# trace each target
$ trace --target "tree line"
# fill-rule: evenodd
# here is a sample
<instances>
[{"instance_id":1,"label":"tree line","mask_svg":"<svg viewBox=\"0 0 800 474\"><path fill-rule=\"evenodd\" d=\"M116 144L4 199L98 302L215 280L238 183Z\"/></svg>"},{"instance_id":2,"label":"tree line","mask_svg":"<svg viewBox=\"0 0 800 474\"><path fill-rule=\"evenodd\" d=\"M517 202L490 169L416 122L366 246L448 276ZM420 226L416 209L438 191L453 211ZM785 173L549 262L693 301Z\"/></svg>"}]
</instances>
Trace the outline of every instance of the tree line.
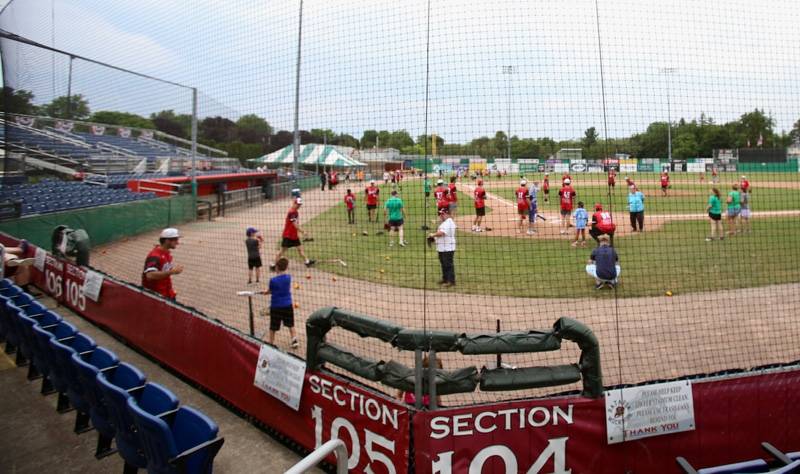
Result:
<instances>
[{"instance_id":1,"label":"tree line","mask_svg":"<svg viewBox=\"0 0 800 474\"><path fill-rule=\"evenodd\" d=\"M673 158L711 157L714 149L728 149L753 147L784 148L800 141L800 118L789 132L775 130L775 120L762 110L757 108L730 122L720 123L703 113L696 119L680 119L669 126L665 121L652 122L644 131L620 138L602 138L596 127L588 127L580 139L556 140L548 137L528 138L511 135L510 140L511 158L541 158L551 156L562 148L581 148L584 158L597 159L617 153L625 153L636 157L665 158L668 153L668 135L672 136L672 154ZM406 155L431 155L435 136L437 155L476 155L486 158L503 158L508 156L509 138L505 132L499 130L492 136L482 136L465 143L448 143L439 135L420 135L414 138L405 130L365 130L360 139L346 133L338 133L330 129L300 130L300 143L324 143L361 149L394 148ZM185 139L191 138L191 115L162 110L147 117L125 112L103 110L91 112L88 100L80 94L58 97L43 105L34 105L32 92L4 87L0 105L6 112L88 121L121 126L154 129ZM254 114L239 116L236 121L220 116L206 117L198 120L198 142L224 151L243 160L260 156L293 144L293 132L285 130L275 131L267 120Z\"/></svg>"}]
</instances>

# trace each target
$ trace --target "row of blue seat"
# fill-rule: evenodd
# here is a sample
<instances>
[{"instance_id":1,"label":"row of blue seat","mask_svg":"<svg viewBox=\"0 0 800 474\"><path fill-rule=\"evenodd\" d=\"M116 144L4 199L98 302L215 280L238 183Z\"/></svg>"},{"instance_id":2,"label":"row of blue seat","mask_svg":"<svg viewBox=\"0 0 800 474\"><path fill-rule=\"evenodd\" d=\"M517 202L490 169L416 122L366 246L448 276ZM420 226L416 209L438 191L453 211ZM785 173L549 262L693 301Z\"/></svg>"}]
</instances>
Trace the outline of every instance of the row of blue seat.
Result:
<instances>
[{"instance_id":1,"label":"row of blue seat","mask_svg":"<svg viewBox=\"0 0 800 474\"><path fill-rule=\"evenodd\" d=\"M16 353L17 366L28 366L28 380L42 379L42 394L58 393L57 409L60 413L76 409L75 433L83 433L94 428L99 432L95 457L100 458L118 452L125 462L123 473L134 473L141 468L151 473L212 473L214 458L225 441L218 435L218 426L202 412L187 406L181 406L177 397L163 386L146 380L144 373L133 365L120 361L113 352L96 344L90 337L77 331L75 327L8 280L0 280L0 340L6 341L6 353ZM116 450L110 446L115 439Z\"/></svg>"},{"instance_id":2,"label":"row of blue seat","mask_svg":"<svg viewBox=\"0 0 800 474\"><path fill-rule=\"evenodd\" d=\"M676 462L685 474L735 474L750 473L773 474L796 474L800 473L800 452L785 453L779 450L769 443L763 441L762 446L775 460L773 464L774 468L770 468L770 463L763 459L757 459L715 466L699 469L695 469L684 457L677 457Z\"/></svg>"},{"instance_id":3,"label":"row of blue seat","mask_svg":"<svg viewBox=\"0 0 800 474\"><path fill-rule=\"evenodd\" d=\"M38 214L74 209L157 198L154 193L135 193L127 189L110 189L105 187L76 182L59 182L45 181L37 184L27 184L4 187L0 192L0 200L19 200L23 202L21 215Z\"/></svg>"}]
</instances>

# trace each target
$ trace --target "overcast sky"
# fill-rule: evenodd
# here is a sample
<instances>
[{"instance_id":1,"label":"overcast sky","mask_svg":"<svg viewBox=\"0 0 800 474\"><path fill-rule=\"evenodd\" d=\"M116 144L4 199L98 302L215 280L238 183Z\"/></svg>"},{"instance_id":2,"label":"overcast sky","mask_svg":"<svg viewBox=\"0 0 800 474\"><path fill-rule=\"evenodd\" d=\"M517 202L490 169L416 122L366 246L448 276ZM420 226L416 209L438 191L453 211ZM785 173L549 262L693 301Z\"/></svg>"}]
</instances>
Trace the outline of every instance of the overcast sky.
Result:
<instances>
[{"instance_id":1,"label":"overcast sky","mask_svg":"<svg viewBox=\"0 0 800 474\"><path fill-rule=\"evenodd\" d=\"M603 100L599 53L601 48L609 136L625 136L656 120L699 117L701 111L723 123L757 107L766 109L786 131L800 116L800 3L795 0L599 0L599 19L595 14L595 0L521 0L467 1L431 0L428 129L453 143L510 128L512 134L528 137L578 138L589 125L603 133ZM246 113L257 113L278 128L292 129L299 1L190 0L13 0L0 19L3 28L48 45L200 89L202 115L219 114L233 118ZM303 14L300 128L325 127L359 136L364 129L407 129L413 136L425 131L427 1L305 0ZM85 94L94 110L113 109L145 114L163 109L189 110L189 94L178 88L128 76L76 61L73 65L73 92ZM40 103L66 93L67 59L4 43L7 83L34 91ZM660 74L663 67L677 68L673 74ZM513 66L513 74L503 74L503 66Z\"/></svg>"}]
</instances>

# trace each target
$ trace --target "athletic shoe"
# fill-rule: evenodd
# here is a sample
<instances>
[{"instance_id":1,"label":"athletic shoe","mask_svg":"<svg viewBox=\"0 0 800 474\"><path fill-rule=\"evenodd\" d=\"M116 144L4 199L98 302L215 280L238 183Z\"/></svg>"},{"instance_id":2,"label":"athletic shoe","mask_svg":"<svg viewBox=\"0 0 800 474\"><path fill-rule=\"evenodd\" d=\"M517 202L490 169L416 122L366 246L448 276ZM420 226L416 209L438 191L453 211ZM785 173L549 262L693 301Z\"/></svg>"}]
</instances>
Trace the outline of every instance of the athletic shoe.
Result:
<instances>
[{"instance_id":1,"label":"athletic shoe","mask_svg":"<svg viewBox=\"0 0 800 474\"><path fill-rule=\"evenodd\" d=\"M527 235L534 235L535 233L536 232L532 230L528 230L527 233Z\"/></svg>"},{"instance_id":2,"label":"athletic shoe","mask_svg":"<svg viewBox=\"0 0 800 474\"><path fill-rule=\"evenodd\" d=\"M577 247L578 245L578 241L574 241L573 243L572 241L571 247Z\"/></svg>"},{"instance_id":3,"label":"athletic shoe","mask_svg":"<svg viewBox=\"0 0 800 474\"><path fill-rule=\"evenodd\" d=\"M394 246L394 242L392 241L390 241L388 245L389 247L393 247Z\"/></svg>"},{"instance_id":4,"label":"athletic shoe","mask_svg":"<svg viewBox=\"0 0 800 474\"><path fill-rule=\"evenodd\" d=\"M400 241L399 244L402 247L406 247L407 243L406 241Z\"/></svg>"},{"instance_id":5,"label":"athletic shoe","mask_svg":"<svg viewBox=\"0 0 800 474\"><path fill-rule=\"evenodd\" d=\"M605 282L600 282L595 285L595 290L599 290L603 288L605 286Z\"/></svg>"},{"instance_id":6,"label":"athletic shoe","mask_svg":"<svg viewBox=\"0 0 800 474\"><path fill-rule=\"evenodd\" d=\"M293 338L291 342L291 346L294 350L295 349L299 348L299 341L296 339L298 338Z\"/></svg>"},{"instance_id":7,"label":"athletic shoe","mask_svg":"<svg viewBox=\"0 0 800 474\"><path fill-rule=\"evenodd\" d=\"M316 262L317 261L313 259L309 259L305 264L306 267L310 267L314 265Z\"/></svg>"},{"instance_id":8,"label":"athletic shoe","mask_svg":"<svg viewBox=\"0 0 800 474\"><path fill-rule=\"evenodd\" d=\"M565 235L567 233L566 230L561 230L560 233L561 235Z\"/></svg>"},{"instance_id":9,"label":"athletic shoe","mask_svg":"<svg viewBox=\"0 0 800 474\"><path fill-rule=\"evenodd\" d=\"M442 284L442 287L447 288L455 286L455 283L450 282L446 282Z\"/></svg>"},{"instance_id":10,"label":"athletic shoe","mask_svg":"<svg viewBox=\"0 0 800 474\"><path fill-rule=\"evenodd\" d=\"M582 241L580 245L583 248L587 247L586 246L586 241Z\"/></svg>"},{"instance_id":11,"label":"athletic shoe","mask_svg":"<svg viewBox=\"0 0 800 474\"><path fill-rule=\"evenodd\" d=\"M441 281L437 282L438 285L443 285L447 283L447 282L443 280L439 280Z\"/></svg>"},{"instance_id":12,"label":"athletic shoe","mask_svg":"<svg viewBox=\"0 0 800 474\"><path fill-rule=\"evenodd\" d=\"M705 238L705 240L706 242L710 242L714 240L712 239L714 238L709 237Z\"/></svg>"},{"instance_id":13,"label":"athletic shoe","mask_svg":"<svg viewBox=\"0 0 800 474\"><path fill-rule=\"evenodd\" d=\"M481 228L479 226L476 230L476 232L480 232L478 233L485 231Z\"/></svg>"}]
</instances>

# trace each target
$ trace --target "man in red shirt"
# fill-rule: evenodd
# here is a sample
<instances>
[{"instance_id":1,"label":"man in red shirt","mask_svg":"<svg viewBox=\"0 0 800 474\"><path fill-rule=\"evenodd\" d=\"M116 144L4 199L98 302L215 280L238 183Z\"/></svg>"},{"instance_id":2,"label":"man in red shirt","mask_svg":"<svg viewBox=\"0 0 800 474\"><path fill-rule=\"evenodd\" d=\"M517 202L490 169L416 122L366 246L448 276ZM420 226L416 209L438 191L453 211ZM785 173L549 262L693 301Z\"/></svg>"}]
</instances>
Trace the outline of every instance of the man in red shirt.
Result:
<instances>
[{"instance_id":1,"label":"man in red shirt","mask_svg":"<svg viewBox=\"0 0 800 474\"><path fill-rule=\"evenodd\" d=\"M287 214L283 231L281 246L274 260L274 263L270 265L270 270L275 271L277 262L282 258L284 254L289 248L296 247L306 266L310 268L316 261L310 259L305 255L302 244L298 235L307 233L299 227L299 209L302 204L302 198L299 197L294 199L292 205Z\"/></svg>"},{"instance_id":2,"label":"man in red shirt","mask_svg":"<svg viewBox=\"0 0 800 474\"><path fill-rule=\"evenodd\" d=\"M560 197L561 230L560 234L566 234L568 229L571 225L570 222L570 218L573 208L573 202L576 195L575 191L571 186L571 181L569 178L565 178L561 188L558 193Z\"/></svg>"},{"instance_id":3,"label":"man in red shirt","mask_svg":"<svg viewBox=\"0 0 800 474\"><path fill-rule=\"evenodd\" d=\"M663 170L660 177L660 181L662 193L663 196L667 196L669 185L669 176L668 172L664 171Z\"/></svg>"},{"instance_id":4,"label":"man in red shirt","mask_svg":"<svg viewBox=\"0 0 800 474\"><path fill-rule=\"evenodd\" d=\"M545 173L544 176L542 185L542 189L544 194L544 200L545 202L549 202L549 190L550 186L549 181L549 174Z\"/></svg>"},{"instance_id":5,"label":"man in red shirt","mask_svg":"<svg viewBox=\"0 0 800 474\"><path fill-rule=\"evenodd\" d=\"M174 265L172 257L171 250L175 249L178 245L180 236L178 230L174 228L166 228L161 233L159 237L159 245L154 247L147 256L142 275L142 286L161 295L166 298L172 300L176 300L176 294L172 285L171 276L179 274L183 271L182 265Z\"/></svg>"},{"instance_id":6,"label":"man in red shirt","mask_svg":"<svg viewBox=\"0 0 800 474\"><path fill-rule=\"evenodd\" d=\"M448 195L448 189L444 185L444 181L442 179L437 180L437 185L434 191L434 198L436 202L437 206L437 212L443 209L449 209L450 201Z\"/></svg>"},{"instance_id":7,"label":"man in red shirt","mask_svg":"<svg viewBox=\"0 0 800 474\"><path fill-rule=\"evenodd\" d=\"M355 196L352 192L351 189L347 189L346 194L344 198L344 201L346 205L348 220L348 224L355 224L355 213L354 208L355 200Z\"/></svg>"},{"instance_id":8,"label":"man in red shirt","mask_svg":"<svg viewBox=\"0 0 800 474\"><path fill-rule=\"evenodd\" d=\"M477 179L477 186L473 192L474 203L476 216L473 223L472 230L474 232L482 232L481 226L482 219L485 214L485 201L486 193L483 187L483 179Z\"/></svg>"},{"instance_id":9,"label":"man in red shirt","mask_svg":"<svg viewBox=\"0 0 800 474\"><path fill-rule=\"evenodd\" d=\"M527 182L524 178L520 180L520 185L515 192L515 196L517 201L517 208L520 219L517 233L522 233L527 226L525 222L529 212L529 191L527 188Z\"/></svg>"},{"instance_id":10,"label":"man in red shirt","mask_svg":"<svg viewBox=\"0 0 800 474\"><path fill-rule=\"evenodd\" d=\"M456 182L456 177L454 176L450 178L450 182L448 186L448 191L447 195L448 201L448 205L451 217L456 218L457 203L458 199L457 197Z\"/></svg>"},{"instance_id":11,"label":"man in red shirt","mask_svg":"<svg viewBox=\"0 0 800 474\"><path fill-rule=\"evenodd\" d=\"M605 234L609 236L611 246L613 247L614 234L616 226L613 221L613 217L611 213L603 210L602 204L596 202L595 207L595 212L592 216L592 225L589 234L599 245L598 236Z\"/></svg>"},{"instance_id":12,"label":"man in red shirt","mask_svg":"<svg viewBox=\"0 0 800 474\"><path fill-rule=\"evenodd\" d=\"M373 217L377 223L377 218L375 215L378 204L380 190L375 184L374 179L365 190L366 200L366 206L368 214L368 222L373 222Z\"/></svg>"}]
</instances>

